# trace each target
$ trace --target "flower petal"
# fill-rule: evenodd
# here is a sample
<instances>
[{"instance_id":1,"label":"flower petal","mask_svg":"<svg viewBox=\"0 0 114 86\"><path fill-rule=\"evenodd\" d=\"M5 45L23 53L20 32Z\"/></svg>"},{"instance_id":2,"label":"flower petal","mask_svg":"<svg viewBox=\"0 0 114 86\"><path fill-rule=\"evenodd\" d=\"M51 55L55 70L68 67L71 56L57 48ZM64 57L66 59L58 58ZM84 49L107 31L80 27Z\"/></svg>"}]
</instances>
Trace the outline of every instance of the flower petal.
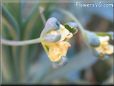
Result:
<instances>
[{"instance_id":1,"label":"flower petal","mask_svg":"<svg viewBox=\"0 0 114 86\"><path fill-rule=\"evenodd\" d=\"M48 43L49 49L48 57L49 55L49 57L52 62L56 62L60 60L63 56L66 56L68 49L70 46L71 45L67 42L62 41L55 43L50 43L52 44Z\"/></svg>"},{"instance_id":2,"label":"flower petal","mask_svg":"<svg viewBox=\"0 0 114 86\"><path fill-rule=\"evenodd\" d=\"M69 39L74 35L68 31L63 25L60 25L61 30L60 28L58 31L60 32L61 36L61 41L66 40L64 39Z\"/></svg>"},{"instance_id":3,"label":"flower petal","mask_svg":"<svg viewBox=\"0 0 114 86\"><path fill-rule=\"evenodd\" d=\"M99 38L101 42L108 41L109 41L110 37L109 39L109 36L102 36L104 37L99 37Z\"/></svg>"},{"instance_id":4,"label":"flower petal","mask_svg":"<svg viewBox=\"0 0 114 86\"><path fill-rule=\"evenodd\" d=\"M99 37L100 39L100 46L96 48L95 47L96 51L99 51L97 52L101 53L105 55L105 54L110 55L113 53L113 46L108 43L109 39L109 36L104 36L106 37Z\"/></svg>"},{"instance_id":5,"label":"flower petal","mask_svg":"<svg viewBox=\"0 0 114 86\"><path fill-rule=\"evenodd\" d=\"M106 52L104 53L111 55L109 54L113 54L114 50L113 51L113 46L112 45L108 45L108 49L104 51Z\"/></svg>"}]
</instances>

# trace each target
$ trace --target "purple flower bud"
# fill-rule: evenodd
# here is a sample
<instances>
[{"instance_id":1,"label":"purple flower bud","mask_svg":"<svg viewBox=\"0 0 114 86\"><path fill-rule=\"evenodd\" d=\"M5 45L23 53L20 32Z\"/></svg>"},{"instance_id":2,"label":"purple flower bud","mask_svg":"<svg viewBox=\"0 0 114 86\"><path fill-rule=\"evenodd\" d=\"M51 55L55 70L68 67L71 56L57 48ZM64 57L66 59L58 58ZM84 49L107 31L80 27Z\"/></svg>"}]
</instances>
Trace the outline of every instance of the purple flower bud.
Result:
<instances>
[{"instance_id":1,"label":"purple flower bud","mask_svg":"<svg viewBox=\"0 0 114 86\"><path fill-rule=\"evenodd\" d=\"M65 56L61 57L61 60L57 62L53 62L52 64L53 68L57 68L66 64L67 64L67 58L68 57Z\"/></svg>"},{"instance_id":2,"label":"purple flower bud","mask_svg":"<svg viewBox=\"0 0 114 86\"><path fill-rule=\"evenodd\" d=\"M90 45L94 47L98 47L100 45L100 41L96 34L92 33L87 34L88 36L88 41Z\"/></svg>"},{"instance_id":3,"label":"purple flower bud","mask_svg":"<svg viewBox=\"0 0 114 86\"><path fill-rule=\"evenodd\" d=\"M75 28L78 27L78 24L75 22L69 22L65 24L69 25L71 28Z\"/></svg>"},{"instance_id":4,"label":"purple flower bud","mask_svg":"<svg viewBox=\"0 0 114 86\"><path fill-rule=\"evenodd\" d=\"M48 19L43 30L41 34L41 36L43 36L49 32L53 30L57 30L60 29L60 22L54 17L52 17Z\"/></svg>"},{"instance_id":5,"label":"purple flower bud","mask_svg":"<svg viewBox=\"0 0 114 86\"><path fill-rule=\"evenodd\" d=\"M58 30L60 27L60 22L54 17L52 17L48 19L45 26L46 29L53 29Z\"/></svg>"}]
</instances>

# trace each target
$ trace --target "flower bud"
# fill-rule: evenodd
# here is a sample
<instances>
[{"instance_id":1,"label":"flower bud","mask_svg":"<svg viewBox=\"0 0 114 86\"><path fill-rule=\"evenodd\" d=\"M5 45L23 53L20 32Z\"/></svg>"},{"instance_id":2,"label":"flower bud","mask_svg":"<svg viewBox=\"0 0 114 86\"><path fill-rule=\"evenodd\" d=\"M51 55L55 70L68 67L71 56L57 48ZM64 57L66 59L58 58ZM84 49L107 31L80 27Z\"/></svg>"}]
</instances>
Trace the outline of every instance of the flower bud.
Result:
<instances>
[{"instance_id":1,"label":"flower bud","mask_svg":"<svg viewBox=\"0 0 114 86\"><path fill-rule=\"evenodd\" d=\"M100 45L100 41L98 37L96 37L98 36L93 33L89 33L91 34L88 34L88 40L89 44L93 47L98 47Z\"/></svg>"},{"instance_id":2,"label":"flower bud","mask_svg":"<svg viewBox=\"0 0 114 86\"><path fill-rule=\"evenodd\" d=\"M74 22L69 22L64 25L66 29L67 29L72 33L74 34L77 33L78 29L78 25Z\"/></svg>"},{"instance_id":3,"label":"flower bud","mask_svg":"<svg viewBox=\"0 0 114 86\"><path fill-rule=\"evenodd\" d=\"M51 31L60 29L60 23L56 18L52 17L48 19L42 32L41 33L41 37L45 36L47 33Z\"/></svg>"}]
</instances>

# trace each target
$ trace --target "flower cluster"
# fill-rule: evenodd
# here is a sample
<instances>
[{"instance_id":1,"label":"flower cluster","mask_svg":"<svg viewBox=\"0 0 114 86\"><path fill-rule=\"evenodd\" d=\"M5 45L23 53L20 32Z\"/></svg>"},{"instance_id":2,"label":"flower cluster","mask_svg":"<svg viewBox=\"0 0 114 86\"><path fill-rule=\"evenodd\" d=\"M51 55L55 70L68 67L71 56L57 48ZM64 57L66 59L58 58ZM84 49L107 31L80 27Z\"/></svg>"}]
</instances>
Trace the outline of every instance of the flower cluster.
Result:
<instances>
[{"instance_id":1,"label":"flower cluster","mask_svg":"<svg viewBox=\"0 0 114 86\"><path fill-rule=\"evenodd\" d=\"M63 64L67 54L67 52L70 46L71 46L69 42L68 42L78 30L79 29L77 24L74 22L69 22L64 25L60 24L60 23L56 18L52 17L53 18L49 18L46 23L45 27L42 32L41 34L41 38L43 38L43 42L42 40L41 43L43 46L51 62ZM94 47L95 52L96 50L97 56L98 57L104 59L106 58L113 53L113 46L109 44L110 37L108 36L99 36L96 34L92 32L86 31L88 35L88 40L91 46ZM61 62L63 63L60 63Z\"/></svg>"}]
</instances>

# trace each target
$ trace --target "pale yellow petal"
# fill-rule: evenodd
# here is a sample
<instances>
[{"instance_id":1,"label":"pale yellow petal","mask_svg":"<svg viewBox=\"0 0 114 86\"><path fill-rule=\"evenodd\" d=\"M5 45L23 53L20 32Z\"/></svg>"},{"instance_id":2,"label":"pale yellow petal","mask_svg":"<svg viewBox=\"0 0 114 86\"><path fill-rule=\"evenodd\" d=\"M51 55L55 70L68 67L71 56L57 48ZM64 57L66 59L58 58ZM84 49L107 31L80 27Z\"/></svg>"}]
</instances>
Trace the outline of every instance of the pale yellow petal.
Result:
<instances>
[{"instance_id":1,"label":"pale yellow petal","mask_svg":"<svg viewBox=\"0 0 114 86\"><path fill-rule=\"evenodd\" d=\"M60 32L61 36L61 41L62 41L67 38L69 39L74 35L68 31L63 25L60 25L61 29L57 30Z\"/></svg>"},{"instance_id":2,"label":"pale yellow petal","mask_svg":"<svg viewBox=\"0 0 114 86\"><path fill-rule=\"evenodd\" d=\"M61 41L59 42L58 42L54 44L54 43L50 46L49 47L49 53L48 53L50 60L54 62L58 61L64 56L66 56L68 49L71 45L67 42Z\"/></svg>"},{"instance_id":3,"label":"pale yellow petal","mask_svg":"<svg viewBox=\"0 0 114 86\"><path fill-rule=\"evenodd\" d=\"M112 44L111 46L110 44L107 48L107 50L105 50L105 53L110 55L111 54L114 52Z\"/></svg>"},{"instance_id":4,"label":"pale yellow petal","mask_svg":"<svg viewBox=\"0 0 114 86\"><path fill-rule=\"evenodd\" d=\"M103 53L104 54L105 53L103 49L101 48L103 47L97 47L99 48L95 48L97 52L98 50L99 53Z\"/></svg>"},{"instance_id":5,"label":"pale yellow petal","mask_svg":"<svg viewBox=\"0 0 114 86\"><path fill-rule=\"evenodd\" d=\"M53 62L59 61L61 58L60 52L58 47L51 47L49 50L49 51L48 55L50 60Z\"/></svg>"},{"instance_id":6,"label":"pale yellow petal","mask_svg":"<svg viewBox=\"0 0 114 86\"><path fill-rule=\"evenodd\" d=\"M68 50L69 47L71 46L70 43L66 42L61 42L59 43L60 47L61 55L64 56L66 56L66 54Z\"/></svg>"}]
</instances>

